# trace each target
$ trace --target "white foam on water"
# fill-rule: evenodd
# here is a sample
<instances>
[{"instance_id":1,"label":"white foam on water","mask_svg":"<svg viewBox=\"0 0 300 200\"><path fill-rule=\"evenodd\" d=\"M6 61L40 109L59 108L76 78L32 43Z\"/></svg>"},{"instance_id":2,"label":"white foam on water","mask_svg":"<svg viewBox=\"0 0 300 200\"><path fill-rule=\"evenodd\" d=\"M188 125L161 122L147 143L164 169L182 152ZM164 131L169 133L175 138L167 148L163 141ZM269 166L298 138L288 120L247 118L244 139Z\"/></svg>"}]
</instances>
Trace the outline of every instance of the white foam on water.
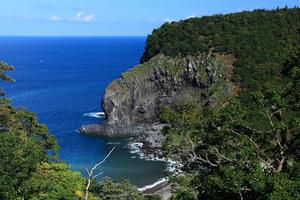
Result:
<instances>
[{"instance_id":1,"label":"white foam on water","mask_svg":"<svg viewBox=\"0 0 300 200\"><path fill-rule=\"evenodd\" d=\"M106 144L111 145L119 145L121 143L117 142L109 142Z\"/></svg>"},{"instance_id":2,"label":"white foam on water","mask_svg":"<svg viewBox=\"0 0 300 200\"><path fill-rule=\"evenodd\" d=\"M91 112L83 114L84 117L88 117L101 118L105 118L105 113L103 112Z\"/></svg>"},{"instance_id":3,"label":"white foam on water","mask_svg":"<svg viewBox=\"0 0 300 200\"><path fill-rule=\"evenodd\" d=\"M177 175L182 174L182 170L181 170L183 166L180 162L172 160L168 158L154 156L153 154L147 155L145 155L141 149L143 147L143 143L139 142L131 142L128 144L130 151L130 153L133 154L137 155L138 158L143 159L149 161L156 161L165 162L167 163L167 167L166 171L167 171L173 174L173 175ZM132 157L130 158L136 158L136 156Z\"/></svg>"},{"instance_id":4,"label":"white foam on water","mask_svg":"<svg viewBox=\"0 0 300 200\"><path fill-rule=\"evenodd\" d=\"M142 146L143 148L143 143L137 142L131 142L133 143L129 143L129 145L130 153L134 154L138 154L140 156L144 156L144 155L141 151Z\"/></svg>"},{"instance_id":5,"label":"white foam on water","mask_svg":"<svg viewBox=\"0 0 300 200\"><path fill-rule=\"evenodd\" d=\"M180 162L172 160L168 158L154 156L153 154L149 155L145 155L142 150L141 150L144 144L140 142L129 142L128 145L129 150L130 148L130 153L135 155L130 157L133 159L139 158L149 161L159 161L166 162L167 164L166 171L176 176L181 174L184 172L181 170L183 166ZM154 184L147 185L138 189L141 193L142 192L155 187L162 183L167 182L168 180L168 178L164 177L153 183Z\"/></svg>"},{"instance_id":6,"label":"white foam on water","mask_svg":"<svg viewBox=\"0 0 300 200\"><path fill-rule=\"evenodd\" d=\"M160 179L154 183L153 184L147 185L143 187L138 189L138 190L142 192L149 189L153 188L160 184L165 182L169 180L166 178L162 178Z\"/></svg>"}]
</instances>

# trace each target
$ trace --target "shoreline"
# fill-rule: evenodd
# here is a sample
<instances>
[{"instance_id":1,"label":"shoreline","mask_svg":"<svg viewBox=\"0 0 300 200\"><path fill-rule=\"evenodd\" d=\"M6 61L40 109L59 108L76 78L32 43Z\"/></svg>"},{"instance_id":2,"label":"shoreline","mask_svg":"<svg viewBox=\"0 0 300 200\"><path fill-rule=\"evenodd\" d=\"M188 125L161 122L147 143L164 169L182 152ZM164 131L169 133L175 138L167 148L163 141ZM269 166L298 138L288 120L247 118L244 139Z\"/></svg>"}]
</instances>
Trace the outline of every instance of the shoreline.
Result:
<instances>
[{"instance_id":1,"label":"shoreline","mask_svg":"<svg viewBox=\"0 0 300 200\"><path fill-rule=\"evenodd\" d=\"M181 169L183 166L180 162L172 160L173 159L162 157L163 156L154 155L152 152L148 153L147 150L149 148L144 148L144 146L147 146L142 142L138 142L135 140L131 140L133 141L129 141L128 146L129 149L131 154L136 155L141 159L149 161L157 161L164 162L167 164L166 168L166 172L168 172L174 175L178 175L182 174L182 170ZM159 152L157 153L161 155L161 152Z\"/></svg>"},{"instance_id":2,"label":"shoreline","mask_svg":"<svg viewBox=\"0 0 300 200\"><path fill-rule=\"evenodd\" d=\"M130 151L131 154L136 155L141 159L147 160L150 161L159 161L166 162L167 165L165 169L167 173L171 173L173 175L177 176L183 173L181 170L182 166L182 164L165 157L154 155L152 151L150 149L150 155L147 151L148 148L143 147L147 145L142 142L136 140L132 140L128 142L128 147ZM157 195L161 196L163 200L167 200L171 197L173 189L170 182L169 181L168 177L164 177L151 184L138 188L138 191L142 192L142 194L146 196L149 195ZM157 153L161 155L161 152L157 152Z\"/></svg>"},{"instance_id":3,"label":"shoreline","mask_svg":"<svg viewBox=\"0 0 300 200\"><path fill-rule=\"evenodd\" d=\"M128 137L129 139L127 146L129 150L130 154L133 154L132 158L137 158L148 161L157 161L166 163L166 170L165 168L166 173L170 173L173 175L178 175L182 173L181 169L182 165L181 163L172 160L168 158L163 157L160 148L156 147L155 148L151 148L144 139L133 137ZM167 176L166 176L159 179L155 182L151 184L146 185L142 187L138 187L138 191L140 191L144 195L160 195L164 200L169 198L171 195L172 188ZM92 112L90 113L86 113L82 116L88 117L99 118L103 118L103 112Z\"/></svg>"},{"instance_id":4,"label":"shoreline","mask_svg":"<svg viewBox=\"0 0 300 200\"><path fill-rule=\"evenodd\" d=\"M158 190L154 188L156 188L166 183L168 183L168 178L162 178L157 181L151 184L147 185L144 186L138 189L138 191L145 193L146 193L152 190Z\"/></svg>"},{"instance_id":5,"label":"shoreline","mask_svg":"<svg viewBox=\"0 0 300 200\"><path fill-rule=\"evenodd\" d=\"M173 190L171 185L169 182L168 178L163 178L150 185L145 186L142 188L137 189L145 196L158 195L162 197L162 200L167 200L172 196L172 192Z\"/></svg>"}]
</instances>

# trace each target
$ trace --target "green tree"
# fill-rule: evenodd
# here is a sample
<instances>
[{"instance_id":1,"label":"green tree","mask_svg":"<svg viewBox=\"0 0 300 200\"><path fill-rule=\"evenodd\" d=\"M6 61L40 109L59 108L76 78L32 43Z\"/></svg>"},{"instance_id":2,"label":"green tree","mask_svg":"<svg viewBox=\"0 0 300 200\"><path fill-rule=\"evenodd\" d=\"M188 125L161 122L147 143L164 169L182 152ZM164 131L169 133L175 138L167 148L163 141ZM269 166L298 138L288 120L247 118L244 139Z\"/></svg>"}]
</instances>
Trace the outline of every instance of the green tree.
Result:
<instances>
[{"instance_id":1,"label":"green tree","mask_svg":"<svg viewBox=\"0 0 300 200\"><path fill-rule=\"evenodd\" d=\"M99 182L95 184L93 184L91 188L91 192L102 200L134 200L144 200L145 198L137 189L137 188L126 181L120 182L121 183L112 181L110 178L104 178Z\"/></svg>"},{"instance_id":2,"label":"green tree","mask_svg":"<svg viewBox=\"0 0 300 200\"><path fill-rule=\"evenodd\" d=\"M22 109L17 109L11 106L11 102L4 97L0 98L0 180L0 199L17 199L22 197L23 193L21 187L25 181L31 177L31 174L37 170L37 166L42 162L46 162L51 160L56 159L56 152L58 148L54 137L50 135L46 127L39 123L34 113L28 112ZM5 71L14 69L2 61L0 64L0 78L4 81L9 81L13 80L5 74Z\"/></svg>"},{"instance_id":3,"label":"green tree","mask_svg":"<svg viewBox=\"0 0 300 200\"><path fill-rule=\"evenodd\" d=\"M23 184L23 188L25 199L40 200L74 200L83 199L84 193L84 185L85 181L83 177L77 172L72 172L66 164L62 163L41 163L38 167L37 171L32 174L32 177Z\"/></svg>"}]
</instances>

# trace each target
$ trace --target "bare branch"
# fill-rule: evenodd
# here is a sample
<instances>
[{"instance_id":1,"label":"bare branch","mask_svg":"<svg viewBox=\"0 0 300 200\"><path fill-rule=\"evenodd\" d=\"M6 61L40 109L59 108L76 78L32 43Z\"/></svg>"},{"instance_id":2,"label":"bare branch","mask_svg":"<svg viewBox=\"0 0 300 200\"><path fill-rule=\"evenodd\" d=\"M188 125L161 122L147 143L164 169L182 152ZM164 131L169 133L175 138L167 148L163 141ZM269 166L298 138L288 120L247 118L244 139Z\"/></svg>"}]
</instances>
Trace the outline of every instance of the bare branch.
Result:
<instances>
[{"instance_id":1,"label":"bare branch","mask_svg":"<svg viewBox=\"0 0 300 200\"><path fill-rule=\"evenodd\" d=\"M87 167L85 167L86 170L88 175L90 175L90 173Z\"/></svg>"},{"instance_id":2,"label":"bare branch","mask_svg":"<svg viewBox=\"0 0 300 200\"><path fill-rule=\"evenodd\" d=\"M232 129L229 129L231 132L239 136L241 136L241 134L237 132Z\"/></svg>"},{"instance_id":3,"label":"bare branch","mask_svg":"<svg viewBox=\"0 0 300 200\"><path fill-rule=\"evenodd\" d=\"M276 174L282 171L283 165L285 161L286 157L285 156L283 157L282 158L279 162L278 166L277 167L277 168L272 172Z\"/></svg>"},{"instance_id":4,"label":"bare branch","mask_svg":"<svg viewBox=\"0 0 300 200\"><path fill-rule=\"evenodd\" d=\"M98 163L94 164L96 165L91 169L91 172L95 170L97 167L103 163L104 163L114 150L115 148L114 146L111 150L106 156L103 160Z\"/></svg>"},{"instance_id":5,"label":"bare branch","mask_svg":"<svg viewBox=\"0 0 300 200\"><path fill-rule=\"evenodd\" d=\"M273 114L272 112L270 116L271 118L274 114L281 113L281 111L285 108L280 108L282 109L278 109L278 110L273 112Z\"/></svg>"},{"instance_id":6,"label":"bare branch","mask_svg":"<svg viewBox=\"0 0 300 200\"><path fill-rule=\"evenodd\" d=\"M216 167L217 166L219 165L215 164L214 164L209 160L208 155L206 152L205 156L206 154L206 162L212 166Z\"/></svg>"},{"instance_id":7,"label":"bare branch","mask_svg":"<svg viewBox=\"0 0 300 200\"><path fill-rule=\"evenodd\" d=\"M253 139L247 135L245 135L251 142L256 148L259 152L260 150L259 146L255 143Z\"/></svg>"},{"instance_id":8,"label":"bare branch","mask_svg":"<svg viewBox=\"0 0 300 200\"><path fill-rule=\"evenodd\" d=\"M103 172L102 172L98 173L98 174L93 176L92 179L94 179L99 176L103 174Z\"/></svg>"},{"instance_id":9,"label":"bare branch","mask_svg":"<svg viewBox=\"0 0 300 200\"><path fill-rule=\"evenodd\" d=\"M240 198L240 200L243 200L243 197L242 192L239 192Z\"/></svg>"},{"instance_id":10,"label":"bare branch","mask_svg":"<svg viewBox=\"0 0 300 200\"><path fill-rule=\"evenodd\" d=\"M212 148L217 152L217 154L218 156L230 162L233 162L233 160L228 158L221 154L217 148L215 147Z\"/></svg>"},{"instance_id":11,"label":"bare branch","mask_svg":"<svg viewBox=\"0 0 300 200\"><path fill-rule=\"evenodd\" d=\"M274 127L274 126L273 122L271 118L272 116L267 113L269 112L266 112L266 115L269 120L270 125L273 127Z\"/></svg>"},{"instance_id":12,"label":"bare branch","mask_svg":"<svg viewBox=\"0 0 300 200\"><path fill-rule=\"evenodd\" d=\"M267 167L273 171L276 170L271 164L263 159L258 155L257 155L259 160L264 163Z\"/></svg>"},{"instance_id":13,"label":"bare branch","mask_svg":"<svg viewBox=\"0 0 300 200\"><path fill-rule=\"evenodd\" d=\"M272 116L275 114L280 113L281 116L281 111L284 109L282 108L280 109L279 109L275 111L270 114L269 114L267 110L266 115L268 117L270 125L273 127L274 127L274 124L272 120Z\"/></svg>"},{"instance_id":14,"label":"bare branch","mask_svg":"<svg viewBox=\"0 0 300 200\"><path fill-rule=\"evenodd\" d=\"M202 158L202 157L197 155L194 150L195 149L194 144L191 139L189 135L187 135L187 137L192 147L192 148L191 150L194 158L210 165L214 167L217 167L218 165L211 162L208 158L208 154L206 152L206 159Z\"/></svg>"},{"instance_id":15,"label":"bare branch","mask_svg":"<svg viewBox=\"0 0 300 200\"><path fill-rule=\"evenodd\" d=\"M87 185L85 189L85 200L88 200L89 188L92 180L99 176L103 174L103 172L101 172L93 176L94 170L99 166L104 163L114 150L115 148L114 146L110 151L105 157L103 160L98 163L97 162L91 170L90 171L87 167L86 170L88 174L87 183Z\"/></svg>"},{"instance_id":16,"label":"bare branch","mask_svg":"<svg viewBox=\"0 0 300 200\"><path fill-rule=\"evenodd\" d=\"M281 150L282 149L283 151L283 148L279 140L277 138L276 141L278 144Z\"/></svg>"}]
</instances>

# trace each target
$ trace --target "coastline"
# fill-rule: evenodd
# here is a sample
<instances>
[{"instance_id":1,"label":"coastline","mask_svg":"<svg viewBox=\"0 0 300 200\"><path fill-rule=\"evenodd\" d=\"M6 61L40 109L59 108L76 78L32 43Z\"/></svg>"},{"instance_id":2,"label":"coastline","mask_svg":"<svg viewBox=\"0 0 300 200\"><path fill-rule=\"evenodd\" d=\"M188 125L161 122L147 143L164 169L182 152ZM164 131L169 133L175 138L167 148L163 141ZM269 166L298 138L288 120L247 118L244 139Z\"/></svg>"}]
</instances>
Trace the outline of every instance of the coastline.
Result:
<instances>
[{"instance_id":1,"label":"coastline","mask_svg":"<svg viewBox=\"0 0 300 200\"><path fill-rule=\"evenodd\" d=\"M145 144L144 143L140 141L133 140L128 143L128 148L130 149L130 153L136 155L141 159L147 160L150 161L163 161L167 163L166 172L166 173L170 173L172 175L177 176L182 174L183 173L181 169L182 168L182 164L178 162L163 157L158 155L162 155L161 152L157 152L158 156L153 154L151 150L149 155L147 151L148 148L144 148ZM157 195L161 196L163 200L167 200L171 197L173 189L171 183L169 183L169 180L167 176L162 178L161 178L152 184L146 185L138 189L144 195Z\"/></svg>"},{"instance_id":2,"label":"coastline","mask_svg":"<svg viewBox=\"0 0 300 200\"><path fill-rule=\"evenodd\" d=\"M165 200L170 199L172 192L172 187L167 176L167 174L175 175L176 176L182 174L181 167L182 169L182 164L173 160L166 158L162 156L161 145L163 144L160 144L164 139L158 136L154 138L162 141L158 145L148 144L150 139L144 136L138 137L127 137L130 139L127 143L127 147L132 155L132 159L138 158L143 160L156 162L155 161L163 162L167 163L165 171L166 171L166 176L159 178L156 182L137 188L143 195L157 195L161 196ZM103 112L92 112L90 113L85 113L83 116L95 118L103 118ZM157 135L161 127L157 130L152 132L152 134ZM151 137L150 140L154 140Z\"/></svg>"},{"instance_id":3,"label":"coastline","mask_svg":"<svg viewBox=\"0 0 300 200\"><path fill-rule=\"evenodd\" d=\"M162 178L152 184L144 186L144 187L138 189L140 192L147 193L149 192L158 190L158 188L167 183L168 183L168 178Z\"/></svg>"},{"instance_id":4,"label":"coastline","mask_svg":"<svg viewBox=\"0 0 300 200\"><path fill-rule=\"evenodd\" d=\"M156 182L157 184L153 187L147 189L143 191L140 190L141 188L138 190L141 191L143 195L147 196L148 195L157 195L161 196L163 200L167 200L171 197L173 189L172 188L171 184L169 183L167 178L163 178L160 183ZM153 186L155 184L154 182ZM163 180L164 179L166 180Z\"/></svg>"},{"instance_id":5,"label":"coastline","mask_svg":"<svg viewBox=\"0 0 300 200\"><path fill-rule=\"evenodd\" d=\"M142 159L149 161L159 161L166 162L167 164L166 172L176 176L181 174L183 173L181 169L182 169L183 165L180 162L172 160L173 159L163 157L162 154L162 152L157 148L156 150L160 152L156 152L156 156L154 153L153 155L153 150L148 151L149 148L151 149L151 147L143 147L146 146L143 142L138 142L135 140L131 140L133 141L129 141L128 146L129 149L131 154L138 156L141 160Z\"/></svg>"}]
</instances>

